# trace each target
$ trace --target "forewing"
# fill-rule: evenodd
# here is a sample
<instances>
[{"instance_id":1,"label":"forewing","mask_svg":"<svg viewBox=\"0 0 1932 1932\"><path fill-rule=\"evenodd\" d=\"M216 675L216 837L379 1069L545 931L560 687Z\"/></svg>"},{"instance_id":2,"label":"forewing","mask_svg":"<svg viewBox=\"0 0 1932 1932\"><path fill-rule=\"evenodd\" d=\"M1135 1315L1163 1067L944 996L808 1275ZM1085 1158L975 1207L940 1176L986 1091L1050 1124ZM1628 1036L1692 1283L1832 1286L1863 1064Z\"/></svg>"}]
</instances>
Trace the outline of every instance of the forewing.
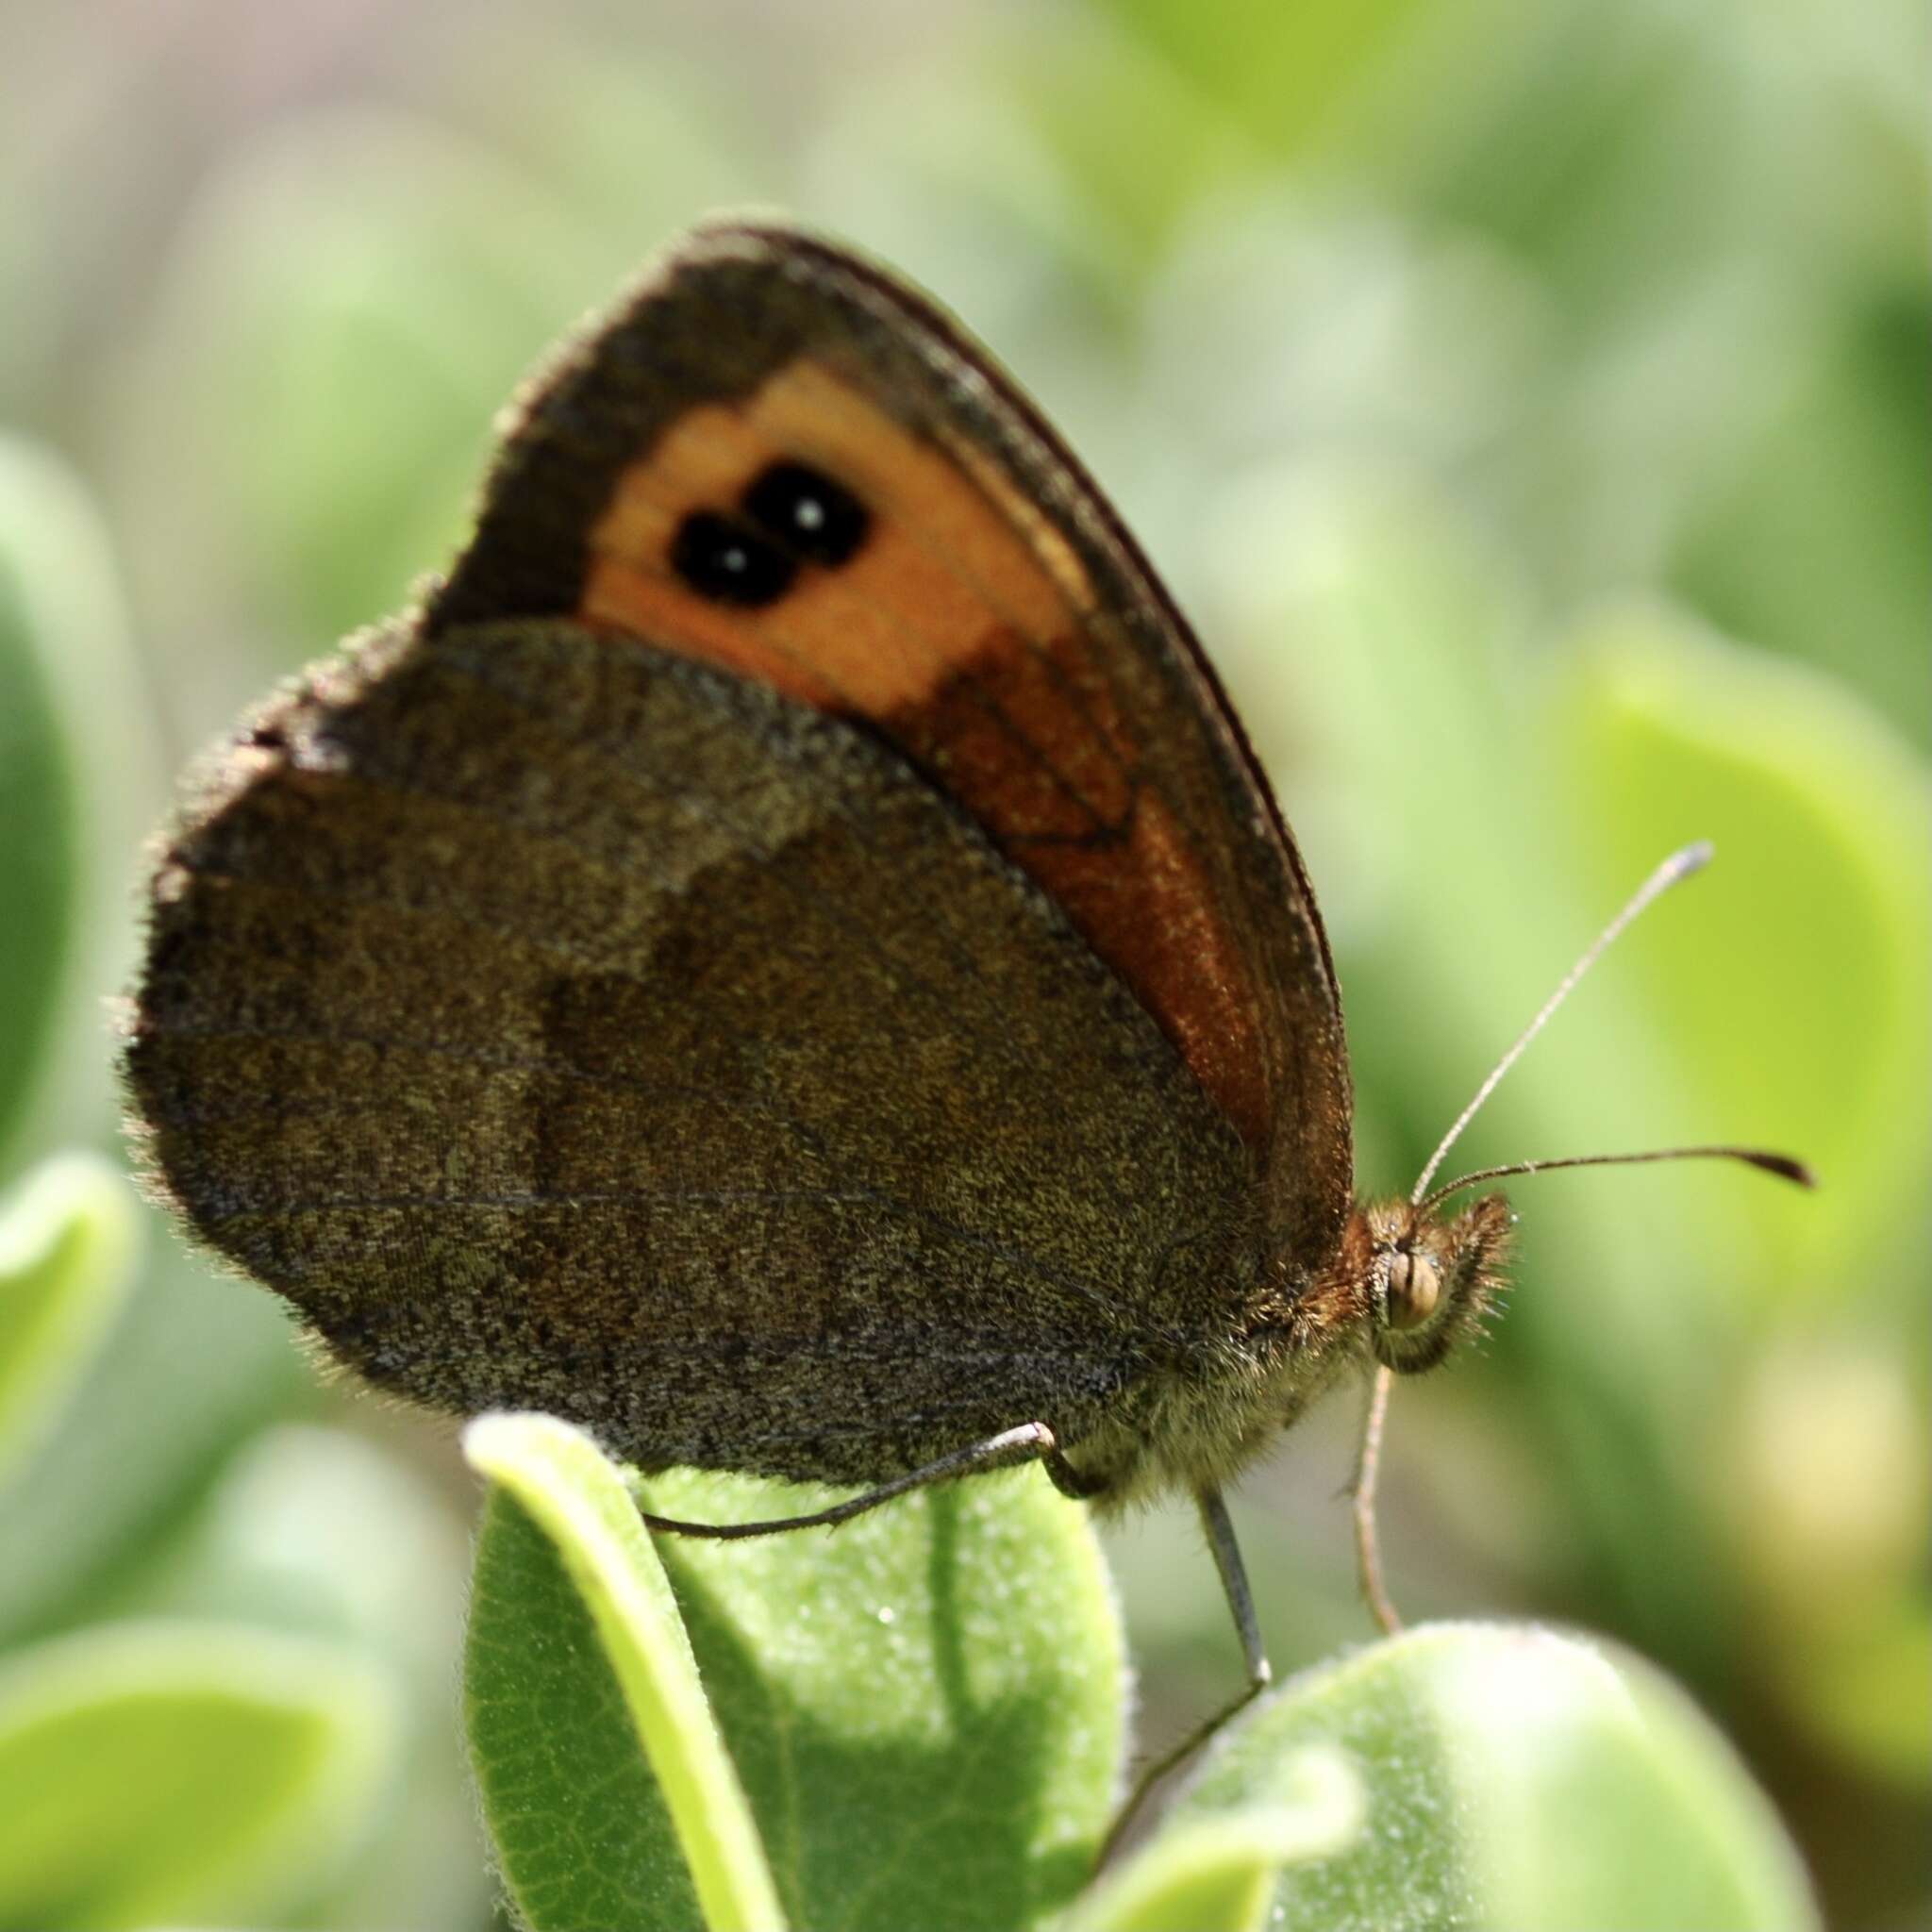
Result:
<instances>
[{"instance_id":1,"label":"forewing","mask_svg":"<svg viewBox=\"0 0 1932 1932\"><path fill-rule=\"evenodd\" d=\"M1054 901L1163 1032L1249 1150L1272 1253L1299 1274L1332 1253L1352 1191L1351 1100L1339 996L1312 892L1266 784L1196 642L1104 498L1010 378L958 327L894 278L845 252L786 228L728 225L699 231L673 252L613 315L563 355L523 401L488 491L476 538L426 613L431 630L504 616L567 615L735 672L829 714L862 721L959 805ZM694 516L741 518L758 480L791 463L832 478L864 511L865 541L830 569L801 548L783 593L755 604L706 595L677 568L677 543ZM1246 1284L1228 1283L1230 1316Z\"/></svg>"}]
</instances>

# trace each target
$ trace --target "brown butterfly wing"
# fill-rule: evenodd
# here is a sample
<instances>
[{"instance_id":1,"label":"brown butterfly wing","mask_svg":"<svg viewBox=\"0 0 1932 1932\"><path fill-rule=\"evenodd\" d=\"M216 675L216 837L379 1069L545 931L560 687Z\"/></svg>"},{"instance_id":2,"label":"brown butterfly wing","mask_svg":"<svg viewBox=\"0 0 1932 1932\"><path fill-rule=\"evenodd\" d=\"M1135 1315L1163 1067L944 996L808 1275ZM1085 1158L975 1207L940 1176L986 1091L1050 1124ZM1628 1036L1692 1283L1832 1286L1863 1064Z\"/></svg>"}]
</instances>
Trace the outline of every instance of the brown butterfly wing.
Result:
<instances>
[{"instance_id":1,"label":"brown butterfly wing","mask_svg":"<svg viewBox=\"0 0 1932 1932\"><path fill-rule=\"evenodd\" d=\"M1351 1091L1338 988L1312 891L1268 786L1199 644L1105 498L1017 385L958 326L895 278L847 252L788 228L725 224L700 230L669 255L613 318L563 355L525 399L489 488L477 538L429 610L432 626L507 615L575 615L717 663L880 732L977 820L996 844L1047 891L1157 1022L1253 1153L1271 1252L1302 1276L1332 1254L1352 1195ZM805 568L784 596L750 611L697 595L672 563L679 529L693 513L733 511L760 475L801 461L850 491L872 520L866 542L837 569Z\"/></svg>"},{"instance_id":2,"label":"brown butterfly wing","mask_svg":"<svg viewBox=\"0 0 1932 1932\"><path fill-rule=\"evenodd\" d=\"M339 1354L381 1383L456 1409L535 1402L584 1419L633 1457L865 1479L1037 1417L1073 1442L1239 1328L1267 1256L1299 1274L1328 1253L1348 1201L1348 1082L1326 946L1291 844L1200 654L1100 497L1010 385L919 298L849 257L787 232L720 228L694 238L525 402L489 489L476 540L419 619L364 644L258 718L187 814L161 870L127 1070L158 1174L206 1238L292 1300ZM836 565L788 556L782 594L753 604L697 593L676 548L693 515L742 517L748 489L791 463L863 506L863 541Z\"/></svg>"},{"instance_id":3,"label":"brown butterfly wing","mask_svg":"<svg viewBox=\"0 0 1932 1932\"><path fill-rule=\"evenodd\" d=\"M455 1410L534 1404L583 1420L630 1457L833 1478L874 1478L1026 1420L1046 1419L1072 1443L1131 1403L1147 1368L1197 1351L1202 1282L1253 1277L1239 1219L1250 1182L1247 1154L1147 1016L1041 892L898 756L861 729L714 668L575 625L524 621L380 634L258 716L173 841L157 876L151 950L126 1063L156 1171L207 1240L290 1299L336 1353L381 1385Z\"/></svg>"}]
</instances>

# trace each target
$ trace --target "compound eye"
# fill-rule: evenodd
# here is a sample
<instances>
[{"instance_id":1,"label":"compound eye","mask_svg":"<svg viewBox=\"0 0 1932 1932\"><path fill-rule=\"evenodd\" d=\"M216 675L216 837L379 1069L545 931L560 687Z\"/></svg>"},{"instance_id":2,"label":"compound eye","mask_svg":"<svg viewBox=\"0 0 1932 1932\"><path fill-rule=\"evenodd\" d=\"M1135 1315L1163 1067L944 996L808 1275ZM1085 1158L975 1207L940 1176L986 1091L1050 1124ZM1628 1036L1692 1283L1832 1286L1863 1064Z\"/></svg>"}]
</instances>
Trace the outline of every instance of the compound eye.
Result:
<instances>
[{"instance_id":1,"label":"compound eye","mask_svg":"<svg viewBox=\"0 0 1932 1932\"><path fill-rule=\"evenodd\" d=\"M1436 1311L1441 1293L1441 1276L1435 1263L1425 1255L1400 1248L1391 1256L1387 1279L1386 1318L1390 1327L1405 1331L1424 1326Z\"/></svg>"}]
</instances>

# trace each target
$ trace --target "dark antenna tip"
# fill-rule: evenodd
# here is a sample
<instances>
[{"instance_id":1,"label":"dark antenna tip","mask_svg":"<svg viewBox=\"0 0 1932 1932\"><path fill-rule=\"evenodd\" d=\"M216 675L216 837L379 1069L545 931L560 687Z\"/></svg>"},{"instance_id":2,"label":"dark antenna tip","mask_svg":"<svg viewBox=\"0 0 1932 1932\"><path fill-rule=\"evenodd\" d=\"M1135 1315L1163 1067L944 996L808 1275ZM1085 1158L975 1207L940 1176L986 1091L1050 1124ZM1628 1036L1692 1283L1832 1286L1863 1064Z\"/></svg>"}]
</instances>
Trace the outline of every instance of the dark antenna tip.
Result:
<instances>
[{"instance_id":1,"label":"dark antenna tip","mask_svg":"<svg viewBox=\"0 0 1932 1932\"><path fill-rule=\"evenodd\" d=\"M1790 1157L1753 1150L1739 1152L1737 1158L1763 1171L1809 1190L1816 1190L1820 1184L1814 1171L1807 1164Z\"/></svg>"}]
</instances>

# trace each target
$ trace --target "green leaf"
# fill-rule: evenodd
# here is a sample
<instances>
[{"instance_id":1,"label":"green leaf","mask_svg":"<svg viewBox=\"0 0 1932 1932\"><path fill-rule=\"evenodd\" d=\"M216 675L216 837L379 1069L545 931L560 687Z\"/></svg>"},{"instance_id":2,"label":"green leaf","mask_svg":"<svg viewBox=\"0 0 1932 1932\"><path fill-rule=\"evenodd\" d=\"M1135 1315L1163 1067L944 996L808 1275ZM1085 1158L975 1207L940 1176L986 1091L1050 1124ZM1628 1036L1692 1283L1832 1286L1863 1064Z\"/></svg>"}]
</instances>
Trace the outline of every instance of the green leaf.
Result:
<instances>
[{"instance_id":1,"label":"green leaf","mask_svg":"<svg viewBox=\"0 0 1932 1932\"><path fill-rule=\"evenodd\" d=\"M1920 1224L1932 1125L1932 782L1893 727L1816 672L1733 645L1672 609L1642 606L1607 613L1581 633L1553 692L1550 737L1590 862L1601 874L1625 867L1638 848L1689 824L1715 838L1719 859L1669 921L1654 921L1624 960L1672 1042L1684 1139L1751 1139L1793 1149L1820 1170L1819 1191L1732 1186L1684 1195L1718 1264L1695 1272L1673 1302L1700 1308L1722 1377L1674 1437L1659 1433L1650 1460L1659 1478L1699 1494L1710 1529L1707 1562L1727 1556L1743 1584L1713 1632L1725 1670L1752 1673L1795 1724L1886 1782L1925 1783L1927 1437L1921 1352L1898 1343L1923 1323L1928 1280ZM1633 1548L1654 1541L1657 1507L1637 1497Z\"/></svg>"},{"instance_id":2,"label":"green leaf","mask_svg":"<svg viewBox=\"0 0 1932 1932\"><path fill-rule=\"evenodd\" d=\"M669 1540L660 1544L714 1703L770 1844L792 1917L802 1925L985 1927L1007 1932L1065 1904L1086 1879L1109 1816L1123 1744L1124 1661L1117 1611L1086 1507L1060 1497L1037 1469L977 1477L915 1493L840 1528L735 1544ZM646 1507L689 1521L762 1520L822 1507L837 1491L676 1473L651 1478Z\"/></svg>"},{"instance_id":3,"label":"green leaf","mask_svg":"<svg viewBox=\"0 0 1932 1932\"><path fill-rule=\"evenodd\" d=\"M1116 1611L1084 1510L1058 1496L1036 1470L981 1477L911 1495L840 1528L726 1544L664 1537L658 1543L713 1709L756 1816L786 1911L800 1925L1014 1929L1064 1906L1084 1882L1109 1813L1123 1734L1123 1659ZM485 1808L511 1885L536 1927L694 1926L703 1923L670 1825L586 1606L547 1536L501 1494L491 1501L478 1552L469 1652L469 1725ZM778 1518L821 1507L831 1491L678 1472L650 1479L647 1507L680 1518L724 1522Z\"/></svg>"},{"instance_id":4,"label":"green leaf","mask_svg":"<svg viewBox=\"0 0 1932 1932\"><path fill-rule=\"evenodd\" d=\"M120 1612L129 1580L160 1558L243 1437L292 1405L314 1401L314 1375L291 1342L287 1317L267 1293L215 1275L175 1239L152 1241L142 1279L101 1344L93 1369L51 1422L51 1434L30 1467L0 1491L0 1640Z\"/></svg>"},{"instance_id":5,"label":"green leaf","mask_svg":"<svg viewBox=\"0 0 1932 1932\"><path fill-rule=\"evenodd\" d=\"M41 1931L145 1926L168 1918L212 1921L274 1912L310 1890L360 1837L393 1770L395 1739L387 1681L347 1650L231 1627L153 1624L108 1627L59 1639L16 1655L0 1674L0 1924Z\"/></svg>"},{"instance_id":6,"label":"green leaf","mask_svg":"<svg viewBox=\"0 0 1932 1932\"><path fill-rule=\"evenodd\" d=\"M239 1445L192 1522L182 1525L134 1585L141 1615L232 1619L339 1642L369 1655L392 1672L409 1754L406 1778L351 1862L304 1908L304 1925L451 1932L485 1926L499 1886L485 1851L472 1779L452 1720L474 1532L472 1501L387 1434L298 1424L266 1428Z\"/></svg>"},{"instance_id":7,"label":"green leaf","mask_svg":"<svg viewBox=\"0 0 1932 1932\"><path fill-rule=\"evenodd\" d=\"M6 917L0 920L0 1142L4 1142L22 1108L39 1060L71 934L78 806L44 654L50 645L37 588L28 578L72 563L57 548L51 554L39 543L46 519L33 474L0 448L0 890L5 892Z\"/></svg>"},{"instance_id":8,"label":"green leaf","mask_svg":"<svg viewBox=\"0 0 1932 1932\"><path fill-rule=\"evenodd\" d=\"M1932 782L1908 747L1880 720L1816 673L1733 646L1668 608L1641 607L1606 615L1578 635L1554 692L1549 736L1592 870L1607 890L1692 833L1714 840L1719 859L1673 911L1632 939L1619 970L1644 982L1673 1042L1683 1139L1749 1140L1802 1154L1823 1176L1815 1196L1777 1188L1699 1189L1702 1201L1723 1205L1724 1239L1744 1250L1724 1278L1757 1323L1770 1295L1824 1300L1889 1285L1902 1312L1919 1302L1924 1277L1899 1243L1932 1153Z\"/></svg>"},{"instance_id":9,"label":"green leaf","mask_svg":"<svg viewBox=\"0 0 1932 1932\"><path fill-rule=\"evenodd\" d=\"M465 1455L494 1485L491 1523L500 1532L510 1511L522 1512L525 1558L533 1531L554 1550L598 1647L576 1650L593 1673L589 1718L609 1769L640 1796L639 1745L670 1817L706 1924L716 1932L781 1926L783 1919L748 1807L715 1727L669 1584L621 1475L582 1432L546 1416L493 1415L471 1423L464 1436ZM525 1916L534 1927L628 1924L641 1902L613 1867L611 1844L583 1857L588 1803L612 1788L597 1775L599 1764L570 1750L553 1765L548 1792L536 1784L529 1743L557 1752L569 1734L569 1707L533 1712L519 1653L552 1638L529 1625L530 1594L506 1586L503 1565L491 1562L487 1533L472 1624L467 1696L478 1776L504 1851L505 1872ZM632 1738L616 1735L607 1683L594 1680L599 1660L617 1690ZM586 1889L613 1887L613 1894L586 1917ZM546 1842L559 1830L573 1841L570 1856Z\"/></svg>"},{"instance_id":10,"label":"green leaf","mask_svg":"<svg viewBox=\"0 0 1932 1932\"><path fill-rule=\"evenodd\" d=\"M1177 1824L1288 1799L1308 1746L1340 1750L1363 1787L1366 1824L1360 1836L1334 1857L1285 1872L1275 1890L1275 1925L1328 1932L1385 1932L1385 1927L1693 1926L1700 1932L1807 1932L1818 1924L1802 1867L1773 1814L1724 1742L1670 1681L1628 1655L1529 1626L1439 1625L1416 1630L1293 1680L1230 1732L1177 1804Z\"/></svg>"},{"instance_id":11,"label":"green leaf","mask_svg":"<svg viewBox=\"0 0 1932 1932\"><path fill-rule=\"evenodd\" d=\"M1278 1872L1286 1865L1337 1856L1357 1837L1363 1820L1360 1783L1341 1754L1326 1747L1307 1747L1287 1769L1286 1784L1300 1787L1300 1802L1177 1820L1087 1897L1065 1921L1065 1932L1197 1932L1211 1925L1218 1932L1257 1932L1266 1923Z\"/></svg>"},{"instance_id":12,"label":"green leaf","mask_svg":"<svg viewBox=\"0 0 1932 1932\"><path fill-rule=\"evenodd\" d=\"M138 1223L128 1184L105 1161L91 1156L72 1156L44 1162L14 1196L0 1218L0 1485L30 1457L94 1360L133 1280Z\"/></svg>"},{"instance_id":13,"label":"green leaf","mask_svg":"<svg viewBox=\"0 0 1932 1932\"><path fill-rule=\"evenodd\" d=\"M1932 548L1923 541L1932 501L1917 407L1924 391L1927 317L1923 272L1916 259L1873 288L1849 278L1781 377L1761 384L1772 416L1725 466L1721 483L1675 540L1672 585L1727 627L1838 674L1853 673L1867 691L1882 698L1901 729L1926 735L1924 613L1932 594ZM1890 178L1874 168L1864 191L1875 201L1900 202ZM1760 297L1773 314L1803 313L1803 303ZM1753 414L1739 408L1732 417L1759 428Z\"/></svg>"},{"instance_id":14,"label":"green leaf","mask_svg":"<svg viewBox=\"0 0 1932 1932\"><path fill-rule=\"evenodd\" d=\"M126 909L138 843L150 826L162 792L154 700L128 635L111 548L92 499L65 465L34 444L0 435L0 1143L31 1102L43 1145L95 1136L112 1093L108 1054L103 1052L101 997L123 982L131 958L133 932Z\"/></svg>"}]
</instances>

